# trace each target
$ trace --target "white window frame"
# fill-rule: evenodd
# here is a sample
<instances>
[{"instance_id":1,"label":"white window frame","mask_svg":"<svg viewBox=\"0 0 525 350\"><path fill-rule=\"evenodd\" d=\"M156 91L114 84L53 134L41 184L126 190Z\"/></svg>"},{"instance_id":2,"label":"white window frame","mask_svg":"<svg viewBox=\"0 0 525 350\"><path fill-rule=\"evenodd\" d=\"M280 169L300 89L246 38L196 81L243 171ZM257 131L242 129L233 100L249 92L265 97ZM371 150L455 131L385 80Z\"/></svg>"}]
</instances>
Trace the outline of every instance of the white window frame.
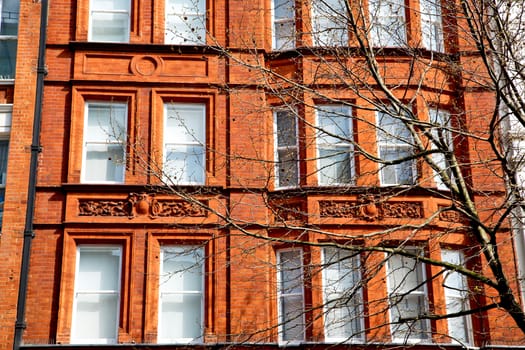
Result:
<instances>
[{"instance_id":1,"label":"white window frame","mask_svg":"<svg viewBox=\"0 0 525 350\"><path fill-rule=\"evenodd\" d=\"M406 9L404 0L369 0L369 9L370 21L369 36L370 42L373 47L404 47L407 43ZM394 24L394 28L390 27ZM396 32L396 36L392 35Z\"/></svg>"},{"instance_id":2,"label":"white window frame","mask_svg":"<svg viewBox=\"0 0 525 350\"><path fill-rule=\"evenodd\" d=\"M447 111L435 108L429 108L428 112L431 125L437 127L432 127L431 132L432 137L439 141L446 141L449 152L453 152L453 142L450 130L450 125L451 116L449 112ZM441 169L439 170L446 172L451 180L453 179L453 175L451 167L443 153L433 153L432 158L433 162ZM447 185L442 180L438 172L434 170L434 180L438 189L443 190L448 190ZM432 149L438 149L434 142L431 142Z\"/></svg>"},{"instance_id":3,"label":"white window frame","mask_svg":"<svg viewBox=\"0 0 525 350\"><path fill-rule=\"evenodd\" d=\"M365 332L363 302L363 294L362 287L358 284L361 282L360 259L359 255L346 250L331 247L322 249L323 300L324 332L325 342L330 343L355 342L361 343L365 341ZM337 315L339 309L343 309L349 305L346 303L341 307L341 298L345 300L350 297L347 293L352 294L350 304L350 316L353 318L349 320L343 315ZM336 268L338 271L338 276L336 281L329 281L328 270ZM338 329L343 329L344 336L334 337L329 336L330 332ZM341 285L342 281L346 279L350 279L352 284L350 288ZM349 333L344 327L351 322L356 329ZM335 257L336 261L330 261L330 257ZM335 299L331 296L336 295Z\"/></svg>"},{"instance_id":4,"label":"white window frame","mask_svg":"<svg viewBox=\"0 0 525 350\"><path fill-rule=\"evenodd\" d=\"M116 245L79 245L78 244L76 254L75 283L74 292L72 318L71 327L71 337L70 342L73 344L117 344L118 342L119 319L121 302L121 295L122 255L122 246ZM76 331L78 327L86 327L86 324L79 324L80 320L77 320L77 312L78 296L81 295L116 295L117 304L116 305L116 313L115 317L116 321L115 328L114 337L110 338L75 338ZM90 251L107 251L118 252L119 255L117 283L118 287L116 290L79 290L79 273L81 253L83 250Z\"/></svg>"},{"instance_id":5,"label":"white window frame","mask_svg":"<svg viewBox=\"0 0 525 350\"><path fill-rule=\"evenodd\" d=\"M106 183L111 184L124 183L125 181L126 161L126 144L128 124L128 104L124 102L108 102L90 101L85 103L84 133L83 140L83 155L81 175L81 183ZM115 179L98 179L92 180L88 179L87 156L89 146L120 146L122 149L122 160L118 160L123 164L115 165ZM118 120L115 124L111 123L111 114L109 118L110 123L109 130L102 130L107 136L103 139L91 138L89 134L89 129L88 125L89 121L90 113L89 114L90 107L98 107L108 107L109 114L113 108L124 108L124 125L118 125ZM111 158L108 154L108 161Z\"/></svg>"},{"instance_id":6,"label":"white window frame","mask_svg":"<svg viewBox=\"0 0 525 350\"><path fill-rule=\"evenodd\" d=\"M272 46L274 50L287 50L294 49L296 45L295 11L295 0L272 0ZM277 8L280 8L284 6L286 10L285 12L287 16L278 17L277 13L282 11L277 11ZM286 30L285 33L278 29L279 27L286 29L288 26L290 30Z\"/></svg>"},{"instance_id":7,"label":"white window frame","mask_svg":"<svg viewBox=\"0 0 525 350\"><path fill-rule=\"evenodd\" d=\"M88 41L99 42L111 42L128 43L130 36L131 7L131 0L127 0L127 8L115 9L106 9L94 7L97 0L90 0L89 9L89 20ZM106 15L118 15L127 17L126 26L123 30L123 34L126 35L127 33L127 37L120 40L99 40L102 38L94 38L94 22L98 16L104 16Z\"/></svg>"},{"instance_id":8,"label":"white window frame","mask_svg":"<svg viewBox=\"0 0 525 350\"><path fill-rule=\"evenodd\" d=\"M316 146L317 158L318 182L320 186L344 186L354 184L355 178L355 170L354 147L351 140L353 140L353 125L352 110L350 106L335 104L329 104L325 105L316 105ZM322 151L336 150L338 149L347 149L343 152L348 154L349 165L348 174L348 181L340 181L340 178L329 180L325 170L331 169L336 163L329 165L322 165L323 161L339 156L342 151L338 151L334 154L325 157L321 155ZM347 130L341 130L336 123L331 125L337 126L340 130L330 130L324 127L321 122L321 114L326 116L330 119L343 118L346 122ZM324 142L324 138L334 138L339 141L334 142ZM340 134L338 131L342 131Z\"/></svg>"},{"instance_id":9,"label":"white window frame","mask_svg":"<svg viewBox=\"0 0 525 350\"><path fill-rule=\"evenodd\" d=\"M299 248L289 248L287 249L281 249L277 251L277 289L278 323L279 343L284 344L297 344L303 342L305 339L305 332L306 328L305 317L304 290L303 252L303 250ZM296 252L300 254L296 265L298 270L299 277L297 283L300 284L300 292L288 293L285 290L283 276L284 271L283 266L283 255L290 252ZM293 316L292 320L299 318L299 324L301 336L300 338L287 339L285 332L286 331L285 326L289 321L284 313L283 306L287 299L292 298L300 297L301 301L301 310L294 310L294 313L300 312L299 316Z\"/></svg>"},{"instance_id":10,"label":"white window frame","mask_svg":"<svg viewBox=\"0 0 525 350\"><path fill-rule=\"evenodd\" d=\"M420 0L421 33L423 47L429 50L439 52L444 52L444 39L442 19L441 0Z\"/></svg>"},{"instance_id":11,"label":"white window frame","mask_svg":"<svg viewBox=\"0 0 525 350\"><path fill-rule=\"evenodd\" d=\"M186 45L206 45L206 33L207 29L206 22L206 0L166 0L165 5L165 44ZM180 19L186 27L182 30L176 27L177 25L174 21L170 20L170 17L174 17ZM170 2L182 2L180 13L171 6ZM194 19L197 23L196 27L188 22L188 19Z\"/></svg>"},{"instance_id":12,"label":"white window frame","mask_svg":"<svg viewBox=\"0 0 525 350\"><path fill-rule=\"evenodd\" d=\"M204 185L206 182L206 164L207 156L206 137L207 133L206 126L206 113L207 107L205 103L170 103L164 103L163 152L163 180L170 184L183 185ZM202 128L201 139L189 130L189 126L183 125L183 118L179 118L180 122L179 127L185 129L185 134L193 139L192 141L186 141L170 140L168 136L168 119L173 113L178 114L178 111L191 110L200 113L200 124ZM200 157L194 157L200 165L196 166L195 171L190 174L187 171L189 167L185 164L183 168L176 168L178 167L169 168L167 157L168 157L168 148L173 149L177 147L185 147L189 146L197 148L200 147L201 151ZM182 180L178 179L185 178Z\"/></svg>"},{"instance_id":13,"label":"white window frame","mask_svg":"<svg viewBox=\"0 0 525 350\"><path fill-rule=\"evenodd\" d=\"M203 246L183 245L167 245L161 247L159 272L159 283L158 322L158 343L162 344L167 343L174 344L179 343L183 344L194 343L203 343L205 314L204 308L205 302L205 292L206 288L205 281L205 250ZM174 296L194 295L200 296L200 308L199 313L200 321L198 325L201 334L197 337L173 337L162 334L162 326L163 296L167 294ZM168 276L163 275L164 268L165 254L170 249L172 253L184 256L192 255L196 258L195 267L200 270L201 278L201 290L163 290L162 286L167 279L181 277L194 267L185 267L180 270L171 272Z\"/></svg>"},{"instance_id":14,"label":"white window frame","mask_svg":"<svg viewBox=\"0 0 525 350\"><path fill-rule=\"evenodd\" d=\"M12 76L4 76L0 75L0 81L6 83L4 82L9 82L14 81L16 70L17 43L17 39L18 35L16 34L0 34L0 38L0 43L4 43L9 44L11 42L15 44L15 49L13 53L12 62L14 65L12 68ZM0 0L0 33L2 28L3 20L2 16L3 14L3 5L5 0ZM19 16L19 10L15 13L14 18L11 18L11 15L9 15L9 19L16 21L18 28ZM20 1L14 1L18 3L18 7L20 7Z\"/></svg>"},{"instance_id":15,"label":"white window frame","mask_svg":"<svg viewBox=\"0 0 525 350\"><path fill-rule=\"evenodd\" d=\"M456 313L460 311L466 311L470 309L469 300L468 285L466 277L458 272L449 270L444 273L444 279L443 283L446 305L447 314ZM452 343L458 343L464 346L468 346L473 345L472 320L470 315L456 317L447 319L449 335ZM441 252L442 261L460 266L464 266L465 262L463 251L448 249L442 249ZM458 336L457 331L461 328L464 333ZM459 282L459 285L453 285L454 282ZM457 305L462 309L457 311Z\"/></svg>"},{"instance_id":16,"label":"white window frame","mask_svg":"<svg viewBox=\"0 0 525 350\"><path fill-rule=\"evenodd\" d=\"M298 123L298 119L295 111L284 109L278 109L273 112L274 118L274 138L275 180L275 184L276 188L296 188L299 184L299 144ZM289 130L279 130L279 126L278 119L284 115L293 119L293 126L294 130L291 130L295 139L295 143L287 145L285 141L283 146L281 140L285 136L287 136ZM282 179L281 173L285 174L287 167L281 164L285 161L290 167L294 167L294 171L296 175L294 179L286 180ZM285 159L281 159L281 155L284 151L286 155L295 154L295 161ZM282 180L284 184L280 184Z\"/></svg>"},{"instance_id":17,"label":"white window frame","mask_svg":"<svg viewBox=\"0 0 525 350\"><path fill-rule=\"evenodd\" d=\"M313 45L321 47L342 46L348 46L349 35L348 32L347 11L345 3L345 0L312 0L311 6L312 37ZM333 3L337 1L337 5Z\"/></svg>"},{"instance_id":18,"label":"white window frame","mask_svg":"<svg viewBox=\"0 0 525 350\"><path fill-rule=\"evenodd\" d=\"M380 159L387 160L383 156L385 152L394 151L405 152L407 157L412 154L413 147L410 143L413 141L412 136L400 118L392 116L387 111L377 111L376 113L377 123L377 139L378 155ZM397 164L387 165L379 163L379 173L381 186L407 186L414 185L416 181L417 173L416 163L414 159ZM384 124L381 123L385 117L393 121L398 126L394 129L397 131L405 131L400 129L406 129L408 133L409 137L404 139L402 134L392 134L385 131ZM411 171L410 183L401 183L400 178L401 173L404 167L408 166L409 164ZM384 173L387 169L394 169L395 175L395 182L387 182L384 178Z\"/></svg>"},{"instance_id":19,"label":"white window frame","mask_svg":"<svg viewBox=\"0 0 525 350\"><path fill-rule=\"evenodd\" d=\"M410 335L418 332L411 332L410 329L413 325L407 326L403 323L399 323L394 318L394 314L393 307L403 302L408 303L408 298L414 298L423 299L423 310L420 310L420 314L428 313L429 307L426 277L425 264L418 261L414 258L398 255L393 255L389 257L386 253L387 260L386 269L387 274L386 278L389 303L389 312L391 337L394 343L423 343L431 341L431 327L429 319L422 319L414 322L421 323L425 337L414 337ZM393 272L394 270L392 265L393 259L401 259L401 263L407 262L415 264L414 269L407 271L406 276L416 273L416 282L414 286L407 286L406 290L401 290L407 280L404 276L398 285L393 280L394 276ZM422 253L418 247L407 247L405 250L417 255ZM408 334L401 328L408 327ZM400 301L393 300L399 296Z\"/></svg>"}]
</instances>

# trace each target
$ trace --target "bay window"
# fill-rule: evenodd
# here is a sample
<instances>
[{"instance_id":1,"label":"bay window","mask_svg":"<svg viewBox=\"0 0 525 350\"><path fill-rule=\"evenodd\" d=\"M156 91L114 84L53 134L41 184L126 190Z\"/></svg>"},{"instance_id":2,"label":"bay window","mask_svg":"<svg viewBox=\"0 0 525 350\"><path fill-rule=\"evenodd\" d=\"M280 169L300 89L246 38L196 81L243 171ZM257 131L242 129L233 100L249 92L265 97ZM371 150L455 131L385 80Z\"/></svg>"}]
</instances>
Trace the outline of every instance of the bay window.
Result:
<instances>
[{"instance_id":1,"label":"bay window","mask_svg":"<svg viewBox=\"0 0 525 350\"><path fill-rule=\"evenodd\" d=\"M326 342L342 342L355 340L364 341L364 326L362 317L363 313L362 302L362 290L360 286L361 279L359 255L356 255L349 251L335 248L323 248L323 258L322 272L323 282L324 314L324 329Z\"/></svg>"},{"instance_id":2,"label":"bay window","mask_svg":"<svg viewBox=\"0 0 525 350\"><path fill-rule=\"evenodd\" d=\"M71 344L116 344L118 340L118 331L120 300L121 260L122 250L121 246L100 246L78 245L77 250L76 261L75 286L71 330Z\"/></svg>"},{"instance_id":3,"label":"bay window","mask_svg":"<svg viewBox=\"0 0 525 350\"><path fill-rule=\"evenodd\" d=\"M312 37L314 46L348 46L348 11L345 0L312 0Z\"/></svg>"},{"instance_id":4,"label":"bay window","mask_svg":"<svg viewBox=\"0 0 525 350\"><path fill-rule=\"evenodd\" d=\"M422 35L422 45L429 50L443 52L444 50L443 28L442 21L441 0L420 0L421 33Z\"/></svg>"},{"instance_id":5,"label":"bay window","mask_svg":"<svg viewBox=\"0 0 525 350\"><path fill-rule=\"evenodd\" d=\"M298 163L299 149L297 131L297 119L294 111L282 110L274 111L275 129L275 150L276 165L275 169L276 175L276 186L280 188L287 187L296 187L298 184L299 168Z\"/></svg>"},{"instance_id":6,"label":"bay window","mask_svg":"<svg viewBox=\"0 0 525 350\"><path fill-rule=\"evenodd\" d=\"M19 16L19 0L0 0L0 80L9 80L14 79L16 66L17 43L17 39Z\"/></svg>"},{"instance_id":7,"label":"bay window","mask_svg":"<svg viewBox=\"0 0 525 350\"><path fill-rule=\"evenodd\" d=\"M406 37L406 23L405 12L406 10L404 0L369 0L370 29L369 29L371 45L375 47L400 47L405 46L407 42Z\"/></svg>"},{"instance_id":8,"label":"bay window","mask_svg":"<svg viewBox=\"0 0 525 350\"><path fill-rule=\"evenodd\" d=\"M130 32L130 22L131 0L90 0L89 21L89 41L102 42L116 42L125 43L129 42Z\"/></svg>"},{"instance_id":9,"label":"bay window","mask_svg":"<svg viewBox=\"0 0 525 350\"><path fill-rule=\"evenodd\" d=\"M204 248L197 246L162 246L161 251L159 285L159 304L158 343L186 343L203 341L204 319Z\"/></svg>"},{"instance_id":10,"label":"bay window","mask_svg":"<svg viewBox=\"0 0 525 350\"><path fill-rule=\"evenodd\" d=\"M414 342L425 341L430 338L430 328L429 321L420 317L428 312L428 307L426 283L426 278L423 264L415 258L398 255L391 255L387 261L387 280L390 314L392 339L396 342ZM413 249L411 253L418 254L417 250Z\"/></svg>"},{"instance_id":11,"label":"bay window","mask_svg":"<svg viewBox=\"0 0 525 350\"><path fill-rule=\"evenodd\" d=\"M83 159L82 178L83 182L108 183L122 183L124 180L125 164L125 152L127 133L127 103L105 102L86 102L84 136Z\"/></svg>"},{"instance_id":12,"label":"bay window","mask_svg":"<svg viewBox=\"0 0 525 350\"><path fill-rule=\"evenodd\" d=\"M203 185L205 181L206 139L205 121L206 119L206 105L198 103L164 103L164 163L163 167L164 179L169 182L180 185Z\"/></svg>"},{"instance_id":13,"label":"bay window","mask_svg":"<svg viewBox=\"0 0 525 350\"><path fill-rule=\"evenodd\" d=\"M317 149L318 177L320 185L333 185L348 184L352 182L354 177L354 171L353 146L351 142L353 138L351 111L350 107L342 105L320 105L316 107Z\"/></svg>"},{"instance_id":14,"label":"bay window","mask_svg":"<svg viewBox=\"0 0 525 350\"><path fill-rule=\"evenodd\" d=\"M439 189L448 189L441 176L445 175L450 179L452 179L452 174L451 165L446 156L446 153L453 152L453 145L450 130L450 113L442 110L431 108L429 111L429 119L432 126L431 133L433 139L432 144L432 149L442 151L432 154L432 160L439 169L439 173L434 170L434 177L436 184Z\"/></svg>"},{"instance_id":15,"label":"bay window","mask_svg":"<svg viewBox=\"0 0 525 350\"><path fill-rule=\"evenodd\" d=\"M206 42L206 0L166 0L165 7L165 44L192 45L204 45Z\"/></svg>"},{"instance_id":16,"label":"bay window","mask_svg":"<svg viewBox=\"0 0 525 350\"><path fill-rule=\"evenodd\" d=\"M273 16L273 48L276 50L282 50L293 49L295 46L295 38L296 34L295 25L295 0L273 0L272 4L273 4L272 12Z\"/></svg>"},{"instance_id":17,"label":"bay window","mask_svg":"<svg viewBox=\"0 0 525 350\"><path fill-rule=\"evenodd\" d=\"M444 288L447 314L451 314L463 312L469 310L469 294L467 280L465 276L457 272L451 270L444 273ZM449 335L453 343L460 343L464 345L472 345L472 336L471 332L472 326L470 314L461 316L447 318ZM457 250L443 249L441 250L442 261L461 266L465 265L463 252Z\"/></svg>"},{"instance_id":18,"label":"bay window","mask_svg":"<svg viewBox=\"0 0 525 350\"><path fill-rule=\"evenodd\" d=\"M277 251L277 262L278 302L279 342L302 342L305 338L305 314L304 297L303 274L303 258L301 249L285 249Z\"/></svg>"},{"instance_id":19,"label":"bay window","mask_svg":"<svg viewBox=\"0 0 525 350\"><path fill-rule=\"evenodd\" d=\"M380 177L382 185L410 185L414 183L415 179L415 161L412 159L402 160L412 156L412 136L409 130L404 123L401 116L397 117L392 115L393 111L377 111L377 126L378 154L380 159L385 162L392 162L395 164L380 165Z\"/></svg>"}]
</instances>

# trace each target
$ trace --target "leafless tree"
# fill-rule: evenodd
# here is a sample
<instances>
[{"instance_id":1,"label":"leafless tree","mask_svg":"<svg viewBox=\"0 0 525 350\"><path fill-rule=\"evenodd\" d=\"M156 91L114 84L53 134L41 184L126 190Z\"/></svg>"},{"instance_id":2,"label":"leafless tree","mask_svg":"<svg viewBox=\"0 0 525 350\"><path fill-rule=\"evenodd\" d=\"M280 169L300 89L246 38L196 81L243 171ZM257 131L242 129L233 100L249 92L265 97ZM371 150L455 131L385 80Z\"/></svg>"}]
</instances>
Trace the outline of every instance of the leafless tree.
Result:
<instances>
[{"instance_id":1,"label":"leafless tree","mask_svg":"<svg viewBox=\"0 0 525 350\"><path fill-rule=\"evenodd\" d=\"M523 1L478 1L320 0L310 1L274 0L272 8L257 8L242 2L237 3L272 25L273 43L268 43L247 18L229 33L228 44L207 32L209 49L227 62L229 69L220 88L229 98L231 111L221 125L228 125L228 150L214 147L186 113L177 106L167 107L167 120L179 131L177 144L164 146L164 155L156 158L136 152L137 161L161 184L156 190L180 197L217 217L216 227L228 233L230 268L251 266L262 271L259 281L272 286L256 291L277 305L271 321L242 325L242 320L234 320L230 341L264 341L278 338L284 342L328 339L335 341L459 342L466 345L485 342L486 316L522 333L508 342L525 339L525 319L512 247L523 257L523 240L512 236L522 232L510 229L521 224L523 200L523 142L525 123ZM213 154L215 167L226 167L228 192L202 187L209 155Z\"/></svg>"}]
</instances>

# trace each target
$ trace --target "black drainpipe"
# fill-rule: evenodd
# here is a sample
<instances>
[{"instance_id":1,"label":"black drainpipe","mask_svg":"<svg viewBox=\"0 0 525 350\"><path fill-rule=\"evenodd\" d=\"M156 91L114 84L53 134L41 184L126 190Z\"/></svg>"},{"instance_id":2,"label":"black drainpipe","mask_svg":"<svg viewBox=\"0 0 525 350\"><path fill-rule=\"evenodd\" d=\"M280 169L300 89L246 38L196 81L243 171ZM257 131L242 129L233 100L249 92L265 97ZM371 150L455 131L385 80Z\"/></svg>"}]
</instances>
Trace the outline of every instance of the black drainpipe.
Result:
<instances>
[{"instance_id":1,"label":"black drainpipe","mask_svg":"<svg viewBox=\"0 0 525 350\"><path fill-rule=\"evenodd\" d=\"M22 343L22 336L26 326L25 317L30 256L32 239L34 239L33 224L36 190L37 173L38 165L38 156L41 151L40 140L44 78L47 73L45 66L45 60L46 38L48 11L48 0L41 0L40 32L39 39L37 74L35 104L30 165L26 212L21 266L17 306L17 316L15 326L15 331L13 349L18 350Z\"/></svg>"}]
</instances>

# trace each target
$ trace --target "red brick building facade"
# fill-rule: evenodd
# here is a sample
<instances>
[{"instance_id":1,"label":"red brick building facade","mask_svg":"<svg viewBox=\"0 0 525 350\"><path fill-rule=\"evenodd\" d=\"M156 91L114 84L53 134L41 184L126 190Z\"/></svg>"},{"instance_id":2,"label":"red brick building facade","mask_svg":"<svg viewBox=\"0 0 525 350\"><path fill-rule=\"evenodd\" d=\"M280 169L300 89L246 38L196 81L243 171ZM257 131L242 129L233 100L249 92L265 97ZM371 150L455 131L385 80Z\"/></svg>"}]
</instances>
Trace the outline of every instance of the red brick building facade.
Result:
<instances>
[{"instance_id":1,"label":"red brick building facade","mask_svg":"<svg viewBox=\"0 0 525 350\"><path fill-rule=\"evenodd\" d=\"M402 257L387 257L378 250L355 255L335 248L346 244L374 247L405 245L409 251L439 261L467 264L472 270L488 271L482 258L468 256L475 245L458 212L440 210L451 204L447 192L426 163L417 162L382 168L364 155L387 152L389 139L374 128L386 119L371 101L375 96L343 88L347 82L331 80L327 71L350 67L362 58L354 54L341 66L336 52L314 48L357 44L350 28L329 38L311 28L331 20L307 1L103 0L50 0L47 27L45 77L33 227L25 308L22 348L33 349L84 344L129 344L129 348L145 348L148 343L163 348L190 343L218 346L233 344L273 348L284 344L310 347L348 342L358 346L396 347L406 342L419 349L468 346L521 345L525 337L503 311L488 310L452 319L415 319L413 332L404 324L389 323L408 309L390 307L400 287L424 314L445 314L449 303L456 298L467 309L490 304L490 289L457 276L456 286L472 291L467 298L446 288L441 267ZM417 116L457 115L453 122L476 135L484 135L494 101L493 92L480 88L468 74L482 66L465 41L448 1L442 0L438 13L425 17L426 1L407 0L384 9L379 1L367 1L352 9L356 14L363 9L376 21L396 15L403 25L403 39L410 47L420 47L423 57L434 51L439 62L432 67L432 77L405 83L414 70L414 58L385 42L385 31L369 32L376 44L393 47L381 62L391 85L407 85L394 93L401 100L410 100ZM13 106L0 255L5 263L0 270L3 285L0 301L0 349L12 349L16 322L26 211L37 80L38 39L41 3L20 0L16 79L0 87L0 103ZM492 151L488 145L473 138L454 142L455 153L465 162L464 170L480 209L486 208L489 223L494 204L504 200L504 185L494 168L486 165ZM355 286L352 311L328 311L330 275ZM515 268L513 245L503 224L500 258L513 277ZM343 171L322 159L334 159L334 153L319 155L330 146L352 156L341 160ZM344 115L346 122L329 134L315 125ZM442 22L436 35L428 37L425 30L436 17ZM449 79L453 65L465 65L461 78ZM340 132L355 142L323 142ZM395 270L412 277L399 283ZM282 78L268 81L267 69ZM333 271L322 267L328 262L337 268Z\"/></svg>"}]
</instances>

